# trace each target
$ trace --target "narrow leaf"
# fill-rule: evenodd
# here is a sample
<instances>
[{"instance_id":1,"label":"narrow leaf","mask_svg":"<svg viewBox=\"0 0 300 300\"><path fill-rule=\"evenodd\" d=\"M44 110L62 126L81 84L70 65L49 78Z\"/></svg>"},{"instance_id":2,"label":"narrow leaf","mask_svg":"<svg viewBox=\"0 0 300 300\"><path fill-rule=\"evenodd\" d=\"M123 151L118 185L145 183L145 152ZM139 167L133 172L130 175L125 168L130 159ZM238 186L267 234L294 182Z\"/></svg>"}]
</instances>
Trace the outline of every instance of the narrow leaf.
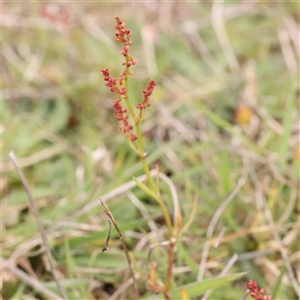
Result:
<instances>
[{"instance_id":1,"label":"narrow leaf","mask_svg":"<svg viewBox=\"0 0 300 300\"><path fill-rule=\"evenodd\" d=\"M195 282L179 287L178 287L172 291L171 295L171 299L180 299L181 297L181 290L183 289L191 298L200 296L210 289L214 289L224 285L231 281L235 280L244 276L249 272L244 272L242 273L238 273L225 276L221 278L217 278L205 280L201 282Z\"/></svg>"},{"instance_id":2,"label":"narrow leaf","mask_svg":"<svg viewBox=\"0 0 300 300\"><path fill-rule=\"evenodd\" d=\"M149 189L145 184L137 180L137 178L135 178L134 176L132 177L135 182L136 182L137 186L147 194L152 197L152 198L157 199L157 198L156 194Z\"/></svg>"}]
</instances>

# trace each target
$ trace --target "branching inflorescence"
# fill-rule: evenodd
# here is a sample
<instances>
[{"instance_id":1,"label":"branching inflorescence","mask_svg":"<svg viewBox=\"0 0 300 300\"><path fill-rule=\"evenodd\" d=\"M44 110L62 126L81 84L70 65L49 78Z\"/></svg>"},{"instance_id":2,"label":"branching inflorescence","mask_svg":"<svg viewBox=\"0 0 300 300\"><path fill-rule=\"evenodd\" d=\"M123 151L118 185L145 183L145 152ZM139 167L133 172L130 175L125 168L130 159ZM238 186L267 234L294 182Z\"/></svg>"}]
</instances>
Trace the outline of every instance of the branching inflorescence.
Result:
<instances>
[{"instance_id":1,"label":"branching inflorescence","mask_svg":"<svg viewBox=\"0 0 300 300\"><path fill-rule=\"evenodd\" d=\"M126 28L126 24L117 16L115 17L117 24L115 27L117 30L116 35L116 41L123 44L123 48L121 52L126 61L121 64L125 67L122 73L120 74L118 82L116 78L110 76L110 73L108 69L103 69L102 73L107 86L109 87L111 92L117 94L117 98L114 103L115 112L118 120L122 125L120 129L124 133L125 137L133 142L135 142L138 138L137 134L132 131L134 127L129 121L128 110L136 126L143 120L145 109L151 105L149 99L153 91L156 84L155 80L151 79L148 86L143 91L144 96L143 101L135 106L139 111L139 115L136 115L129 101L128 92L128 77L133 74L130 68L137 63L129 53L130 46L132 45L131 36L131 31ZM123 107L122 103L123 99L126 102L128 109Z\"/></svg>"}]
</instances>

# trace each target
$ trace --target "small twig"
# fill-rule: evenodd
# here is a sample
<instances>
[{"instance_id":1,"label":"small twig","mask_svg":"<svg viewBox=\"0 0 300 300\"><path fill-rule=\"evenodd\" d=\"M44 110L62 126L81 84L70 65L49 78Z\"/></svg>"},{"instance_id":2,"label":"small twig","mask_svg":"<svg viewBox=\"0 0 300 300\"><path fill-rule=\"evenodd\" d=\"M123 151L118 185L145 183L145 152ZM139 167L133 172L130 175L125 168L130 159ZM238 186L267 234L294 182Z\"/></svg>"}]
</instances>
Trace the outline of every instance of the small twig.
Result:
<instances>
[{"instance_id":1,"label":"small twig","mask_svg":"<svg viewBox=\"0 0 300 300\"><path fill-rule=\"evenodd\" d=\"M128 249L125 242L122 234L110 210L104 201L99 197L100 202L104 210L104 211L108 218L113 224L118 233L120 239L124 250L126 255L126 256L130 271L133 282L133 286L138 300L139 298L140 300L140 296L134 273L132 267L131 260ZM106 241L107 244L108 243L110 236L110 231ZM103 251L107 250L107 245L106 243L106 245L105 250Z\"/></svg>"},{"instance_id":2,"label":"small twig","mask_svg":"<svg viewBox=\"0 0 300 300\"><path fill-rule=\"evenodd\" d=\"M64 290L63 290L58 278L55 267L54 267L52 255L50 249L44 229L38 212L36 204L30 189L27 181L22 171L19 166L13 151L10 151L9 156L22 182L28 196L31 207L35 218L38 225L39 231L41 236L44 249L50 265L51 272L56 283L58 289L63 299L67 299Z\"/></svg>"},{"instance_id":3,"label":"small twig","mask_svg":"<svg viewBox=\"0 0 300 300\"><path fill-rule=\"evenodd\" d=\"M109 226L109 230L105 245L106 246L102 249L102 253L107 250L108 250L108 243L110 239L111 235L111 220L108 215Z\"/></svg>"}]
</instances>

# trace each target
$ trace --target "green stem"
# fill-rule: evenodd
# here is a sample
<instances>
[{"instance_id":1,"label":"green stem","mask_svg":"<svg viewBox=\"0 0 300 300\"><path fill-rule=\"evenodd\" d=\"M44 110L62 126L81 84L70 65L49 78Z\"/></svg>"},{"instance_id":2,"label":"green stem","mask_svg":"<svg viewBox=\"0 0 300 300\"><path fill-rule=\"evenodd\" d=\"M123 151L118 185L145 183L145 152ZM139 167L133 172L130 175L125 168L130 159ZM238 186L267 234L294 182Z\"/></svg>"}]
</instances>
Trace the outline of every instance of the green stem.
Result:
<instances>
[{"instance_id":1,"label":"green stem","mask_svg":"<svg viewBox=\"0 0 300 300\"><path fill-rule=\"evenodd\" d=\"M151 177L149 168L145 158L145 153L144 149L143 138L139 120L138 119L129 100L128 90L129 84L129 77L130 67L127 67L127 66L129 59L127 55L126 58L126 70L124 78L126 93L124 97L131 116L135 122L137 134L139 149L140 154L139 157L143 166L144 171L147 177L148 182L149 182L152 189L155 193L157 195L155 199L161 207L166 223L170 237L174 237L173 229L170 217L167 209L159 194L159 191L156 186L152 177Z\"/></svg>"},{"instance_id":2,"label":"green stem","mask_svg":"<svg viewBox=\"0 0 300 300\"><path fill-rule=\"evenodd\" d=\"M151 178L150 171L148 165L146 161L144 147L143 142L143 138L141 129L140 124L138 124L136 125L137 135L138 139L139 149L142 155L141 157L140 155L140 159L143 166L144 171L147 177L148 182L149 182L151 187L153 191L157 194L159 193L155 184L152 177Z\"/></svg>"},{"instance_id":3,"label":"green stem","mask_svg":"<svg viewBox=\"0 0 300 300\"><path fill-rule=\"evenodd\" d=\"M124 78L125 85L126 91L126 93L124 97L125 100L131 116L133 119L134 121L136 118L136 116L132 106L129 100L128 90L129 86L129 82L128 77L129 77L130 67L127 66L128 62L128 56L126 56L126 70Z\"/></svg>"},{"instance_id":4,"label":"green stem","mask_svg":"<svg viewBox=\"0 0 300 300\"><path fill-rule=\"evenodd\" d=\"M137 130L138 142L140 150L143 156L140 159L143 166L143 168L151 187L155 193L157 195L155 199L161 207L166 223L170 237L173 237L172 223L171 222L170 216L166 207L164 203L160 197L159 193L153 179L150 174L149 168L144 155L144 151L143 138L140 126L138 123L136 126Z\"/></svg>"},{"instance_id":5,"label":"green stem","mask_svg":"<svg viewBox=\"0 0 300 300\"><path fill-rule=\"evenodd\" d=\"M161 208L165 219L169 234L170 238L174 237L174 234L172 225L169 213L164 203L160 197L161 196L157 196L159 197L154 200L158 200L157 201Z\"/></svg>"}]
</instances>

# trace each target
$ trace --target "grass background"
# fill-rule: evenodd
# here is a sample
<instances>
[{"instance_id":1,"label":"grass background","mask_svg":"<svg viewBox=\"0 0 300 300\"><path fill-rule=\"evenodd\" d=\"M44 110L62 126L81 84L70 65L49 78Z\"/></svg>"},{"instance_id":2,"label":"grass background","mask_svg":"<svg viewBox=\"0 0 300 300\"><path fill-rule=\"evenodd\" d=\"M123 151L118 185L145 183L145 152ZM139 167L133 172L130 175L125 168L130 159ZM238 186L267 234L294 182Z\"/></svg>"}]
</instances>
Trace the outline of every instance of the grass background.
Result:
<instances>
[{"instance_id":1,"label":"grass background","mask_svg":"<svg viewBox=\"0 0 300 300\"><path fill-rule=\"evenodd\" d=\"M1 209L2 217L1 256L57 293L42 247L38 231L25 191L8 158L8 151L13 150L31 186L62 282L70 299L109 299L129 277L124 253L114 229L109 251L102 253L108 229L106 216L94 199L116 189L142 173L142 166L119 132L113 108L113 97L104 86L101 69L108 68L115 77L122 71L120 47L114 40L114 15L119 15L133 33L131 53L137 62L130 83L131 100L135 103L141 102L143 89L152 77L158 83L142 127L150 166L154 168L156 164L176 184L185 223L193 211L193 200L197 197L196 217L179 242L175 265L174 287L196 280L205 242L219 240L218 247L211 246L205 263L204 279L217 277L234 254L239 254L229 273L251 271L244 278L214 291L208 299L242 299L248 279L253 278L276 299L298 299L288 274L280 245L288 255L294 277L299 279L299 189L299 92L297 88L299 41L299 2L230 1L214 4L207 2L129 2L125 3L91 2L28 2L2 3L2 142ZM110 199L108 204L125 236L126 242L144 271L150 245L164 239L166 229L158 206L135 188ZM7 270L3 270L2 299L47 299ZM246 181L222 212L212 236L206 236L213 215L241 179ZM157 261L162 278L167 262L165 248L159 247L153 251L151 261ZM172 203L167 186L161 185L171 213ZM140 288L145 298L152 298L141 282ZM130 289L116 298L130 298ZM272 221L265 215L270 212L275 224L272 232ZM141 211L138 200L146 209ZM280 241L274 237L274 230Z\"/></svg>"}]
</instances>

